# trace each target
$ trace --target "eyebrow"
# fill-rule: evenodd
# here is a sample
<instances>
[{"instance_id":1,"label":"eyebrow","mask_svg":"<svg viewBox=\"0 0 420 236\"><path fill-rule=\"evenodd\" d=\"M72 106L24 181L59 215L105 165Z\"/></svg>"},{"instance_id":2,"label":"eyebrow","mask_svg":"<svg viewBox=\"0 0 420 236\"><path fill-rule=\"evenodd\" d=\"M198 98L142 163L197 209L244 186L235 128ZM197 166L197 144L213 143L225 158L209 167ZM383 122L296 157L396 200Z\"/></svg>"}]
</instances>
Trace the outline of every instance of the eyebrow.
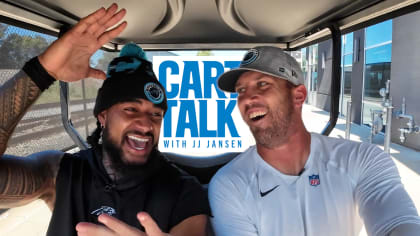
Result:
<instances>
[{"instance_id":1,"label":"eyebrow","mask_svg":"<svg viewBox=\"0 0 420 236\"><path fill-rule=\"evenodd\" d=\"M141 98L137 99L134 99L126 102L136 103L140 105L142 105L144 103L142 99ZM164 112L164 110L156 104L153 104L153 107L159 109L163 112Z\"/></svg>"},{"instance_id":2,"label":"eyebrow","mask_svg":"<svg viewBox=\"0 0 420 236\"><path fill-rule=\"evenodd\" d=\"M140 99L135 99L130 102L141 104L143 104L143 101Z\"/></svg>"},{"instance_id":3,"label":"eyebrow","mask_svg":"<svg viewBox=\"0 0 420 236\"><path fill-rule=\"evenodd\" d=\"M124 102L121 103L133 103L141 105L143 104L143 101L139 99L132 99L128 100Z\"/></svg>"}]
</instances>

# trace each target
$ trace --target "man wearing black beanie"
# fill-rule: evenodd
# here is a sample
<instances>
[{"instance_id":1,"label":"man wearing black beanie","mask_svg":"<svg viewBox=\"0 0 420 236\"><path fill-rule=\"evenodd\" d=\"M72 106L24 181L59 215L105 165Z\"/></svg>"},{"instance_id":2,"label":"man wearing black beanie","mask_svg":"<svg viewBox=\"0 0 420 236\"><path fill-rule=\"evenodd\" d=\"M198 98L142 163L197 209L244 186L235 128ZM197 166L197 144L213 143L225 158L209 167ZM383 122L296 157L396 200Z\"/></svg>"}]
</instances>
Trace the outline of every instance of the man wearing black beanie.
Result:
<instances>
[{"instance_id":1,"label":"man wearing black beanie","mask_svg":"<svg viewBox=\"0 0 420 236\"><path fill-rule=\"evenodd\" d=\"M167 101L164 87L159 82L152 70L152 64L146 59L144 51L135 44L128 44L121 51L120 55L111 62L106 73L89 67L89 60L93 53L123 31L128 23L124 22L110 30L106 30L117 24L125 15L125 9L117 11L118 6L114 4L107 9L102 8L84 18L69 31L56 41L43 53L27 62L22 70L0 87L0 157L0 208L10 208L23 205L37 199L43 199L53 212L47 235L146 235L150 236L175 235L204 235L209 211L207 196L197 181L174 166L159 152L157 146L163 117L167 109ZM93 113L97 120L97 128L88 139L91 148L72 154L64 153L60 151L46 151L23 157L14 157L4 154L10 137L18 122L43 91L56 80L71 82L89 77L105 79L98 93ZM123 225L123 232L114 227Z\"/></svg>"}]
</instances>

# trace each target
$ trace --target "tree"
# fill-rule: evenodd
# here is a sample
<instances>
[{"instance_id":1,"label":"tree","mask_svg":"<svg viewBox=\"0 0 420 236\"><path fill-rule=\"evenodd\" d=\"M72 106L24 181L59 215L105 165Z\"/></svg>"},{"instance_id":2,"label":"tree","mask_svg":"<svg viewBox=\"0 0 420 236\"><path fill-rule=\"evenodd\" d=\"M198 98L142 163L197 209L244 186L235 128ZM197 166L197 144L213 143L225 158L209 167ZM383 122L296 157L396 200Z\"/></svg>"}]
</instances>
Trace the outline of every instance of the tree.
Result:
<instances>
[{"instance_id":1,"label":"tree","mask_svg":"<svg viewBox=\"0 0 420 236\"><path fill-rule=\"evenodd\" d=\"M107 71L108 64L117 56L118 56L118 53L114 53L108 52L103 51L102 55L103 56L99 58L96 65L93 66L97 69L99 69L105 71Z\"/></svg>"},{"instance_id":2,"label":"tree","mask_svg":"<svg viewBox=\"0 0 420 236\"><path fill-rule=\"evenodd\" d=\"M198 51L197 54L197 56L213 56L213 53L209 50L201 50L203 51Z\"/></svg>"},{"instance_id":3,"label":"tree","mask_svg":"<svg viewBox=\"0 0 420 236\"><path fill-rule=\"evenodd\" d=\"M16 33L7 35L6 39L2 40L2 43L0 47L0 55L2 55L2 60L0 60L0 69L18 69L22 67L26 61L30 60L31 58L40 54L47 48L49 44L45 38L41 36L37 35L36 36L20 35Z\"/></svg>"},{"instance_id":4,"label":"tree","mask_svg":"<svg viewBox=\"0 0 420 236\"><path fill-rule=\"evenodd\" d=\"M0 23L0 45L1 43L2 38L3 40L3 36L4 36L7 29L7 25L3 24Z\"/></svg>"}]
</instances>

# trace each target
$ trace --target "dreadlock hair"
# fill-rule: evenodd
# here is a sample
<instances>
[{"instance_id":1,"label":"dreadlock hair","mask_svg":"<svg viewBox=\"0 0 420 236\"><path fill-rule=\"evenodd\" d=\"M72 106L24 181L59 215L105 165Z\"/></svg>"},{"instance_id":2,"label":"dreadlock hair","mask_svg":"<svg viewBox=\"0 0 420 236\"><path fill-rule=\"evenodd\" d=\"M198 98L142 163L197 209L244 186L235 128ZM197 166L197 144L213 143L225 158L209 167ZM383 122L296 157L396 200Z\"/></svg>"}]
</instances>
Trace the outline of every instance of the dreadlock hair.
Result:
<instances>
[{"instance_id":1,"label":"dreadlock hair","mask_svg":"<svg viewBox=\"0 0 420 236\"><path fill-rule=\"evenodd\" d=\"M100 137L101 139L102 128L101 124L98 119L97 122L97 128L93 131L91 135L87 137L87 143L90 144L91 147L96 148L100 145L99 143Z\"/></svg>"}]
</instances>

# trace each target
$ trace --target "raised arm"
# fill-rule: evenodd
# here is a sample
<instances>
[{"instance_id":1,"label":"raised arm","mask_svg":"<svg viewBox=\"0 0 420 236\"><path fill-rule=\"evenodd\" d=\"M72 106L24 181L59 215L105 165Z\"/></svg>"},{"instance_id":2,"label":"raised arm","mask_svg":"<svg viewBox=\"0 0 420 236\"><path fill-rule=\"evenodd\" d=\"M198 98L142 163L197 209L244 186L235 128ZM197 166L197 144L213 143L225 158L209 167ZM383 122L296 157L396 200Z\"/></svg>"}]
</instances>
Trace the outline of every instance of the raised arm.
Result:
<instances>
[{"instance_id":1,"label":"raised arm","mask_svg":"<svg viewBox=\"0 0 420 236\"><path fill-rule=\"evenodd\" d=\"M359 215L363 218L368 235L414 235L418 234L420 227L420 219L415 206L409 195L405 190L400 178L397 168L390 156L375 146L369 145L368 148L360 148L358 160L353 163L357 164L351 169L358 175L355 197L359 205ZM365 146L369 144L361 144Z\"/></svg>"},{"instance_id":2,"label":"raised arm","mask_svg":"<svg viewBox=\"0 0 420 236\"><path fill-rule=\"evenodd\" d=\"M14 129L23 116L29 108L40 95L41 91L37 85L33 82L25 72L21 71L11 79L7 81L4 85L0 87L0 117L1 115L0 124L0 154L1 156L5 153L8 141L13 132Z\"/></svg>"},{"instance_id":3,"label":"raised arm","mask_svg":"<svg viewBox=\"0 0 420 236\"><path fill-rule=\"evenodd\" d=\"M53 194L51 194L53 183L51 176L53 173L50 165L40 166L42 162L36 163L32 162L40 155L26 159L4 155L8 141L14 129L25 113L42 92L39 88L28 76L25 72L21 71L3 85L0 89L0 112L1 116L0 123L0 153L2 158L0 160L0 208L9 208L25 204L37 198L43 198L48 202L53 202Z\"/></svg>"},{"instance_id":4,"label":"raised arm","mask_svg":"<svg viewBox=\"0 0 420 236\"><path fill-rule=\"evenodd\" d=\"M33 154L27 157L16 157L4 155L8 141L14 129L29 108L46 88L56 80L71 82L90 77L105 79L105 72L91 68L89 64L90 57L103 45L121 33L126 26L126 21L112 29L108 30L119 22L125 15L124 9L117 12L118 6L114 3L107 9L101 8L83 19L64 35L53 43L46 51L39 56L26 63L24 69L0 87L0 208L8 208L22 205L39 198L44 199L51 208L55 200L55 180L63 153L59 151L50 151Z\"/></svg>"},{"instance_id":5,"label":"raised arm","mask_svg":"<svg viewBox=\"0 0 420 236\"><path fill-rule=\"evenodd\" d=\"M0 159L0 208L11 208L24 205L34 200L39 199L44 200L51 210L55 202L55 178L57 174L61 158L64 154L59 151L46 151L33 154L27 157L20 157L5 155Z\"/></svg>"},{"instance_id":6,"label":"raised arm","mask_svg":"<svg viewBox=\"0 0 420 236\"><path fill-rule=\"evenodd\" d=\"M127 23L123 22L114 28L107 30L117 24L125 15L126 12L124 8L117 12L118 7L117 4L113 4L107 9L101 8L83 19L59 39L54 42L46 51L39 56L39 60L43 67L47 70L50 75L59 80L69 82L77 81L89 77L101 79L105 79L106 75L103 71L91 68L89 63L92 55L105 44L120 34L125 28Z\"/></svg>"}]
</instances>

